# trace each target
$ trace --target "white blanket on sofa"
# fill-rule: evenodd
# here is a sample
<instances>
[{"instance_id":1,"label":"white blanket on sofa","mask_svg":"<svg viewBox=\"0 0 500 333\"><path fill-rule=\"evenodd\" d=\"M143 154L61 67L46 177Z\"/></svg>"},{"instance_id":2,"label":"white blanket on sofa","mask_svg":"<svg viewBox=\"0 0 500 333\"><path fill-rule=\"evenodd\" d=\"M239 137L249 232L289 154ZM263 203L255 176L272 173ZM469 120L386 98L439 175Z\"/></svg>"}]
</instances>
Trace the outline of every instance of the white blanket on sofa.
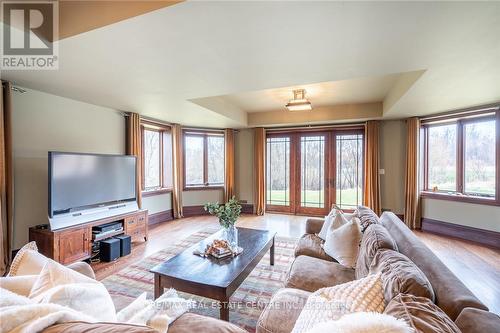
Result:
<instances>
[{"instance_id":1,"label":"white blanket on sofa","mask_svg":"<svg viewBox=\"0 0 500 333\"><path fill-rule=\"evenodd\" d=\"M93 322L100 321L88 315L65 306L49 303L38 303L34 300L23 296L18 295L8 290L0 288L0 333L31 333L43 331L46 328L55 324L76 321ZM146 325L155 329L160 333L166 333L168 329L169 324L186 312L192 304L192 302L178 297L176 291L172 289L166 292L155 302L146 300L146 294L141 295L138 299L117 314L118 322L142 325ZM68 289L72 286L67 285Z\"/></svg>"},{"instance_id":2,"label":"white blanket on sofa","mask_svg":"<svg viewBox=\"0 0 500 333\"><path fill-rule=\"evenodd\" d=\"M0 332L5 333L9 332L16 333L29 333L38 332L54 324L62 323L70 321L81 321L92 322L95 320L90 317L66 307L55 304L45 303L37 303L23 296L18 295L0 287Z\"/></svg>"}]
</instances>

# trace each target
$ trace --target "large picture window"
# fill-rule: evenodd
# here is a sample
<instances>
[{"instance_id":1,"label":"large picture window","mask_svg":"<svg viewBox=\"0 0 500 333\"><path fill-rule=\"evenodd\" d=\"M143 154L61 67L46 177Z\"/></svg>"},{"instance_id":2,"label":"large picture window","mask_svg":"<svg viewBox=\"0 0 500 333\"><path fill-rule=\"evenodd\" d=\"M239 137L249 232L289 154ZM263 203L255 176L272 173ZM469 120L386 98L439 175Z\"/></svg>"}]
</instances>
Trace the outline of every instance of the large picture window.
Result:
<instances>
[{"instance_id":1,"label":"large picture window","mask_svg":"<svg viewBox=\"0 0 500 333\"><path fill-rule=\"evenodd\" d=\"M184 180L186 189L197 188L205 188L224 187L224 181L225 149L224 137L223 133L215 132L202 132L184 131Z\"/></svg>"},{"instance_id":2,"label":"large picture window","mask_svg":"<svg viewBox=\"0 0 500 333\"><path fill-rule=\"evenodd\" d=\"M149 195L161 192L166 192L171 190L173 186L172 167L172 141L170 128L167 126L160 126L146 121L141 125L142 137L142 188L144 195Z\"/></svg>"},{"instance_id":3,"label":"large picture window","mask_svg":"<svg viewBox=\"0 0 500 333\"><path fill-rule=\"evenodd\" d=\"M498 204L497 190L498 184L498 166L499 146L498 123L499 115L495 112L485 113L447 119L443 121L429 122L424 122L422 126L423 168L423 195L482 203L491 203Z\"/></svg>"}]
</instances>

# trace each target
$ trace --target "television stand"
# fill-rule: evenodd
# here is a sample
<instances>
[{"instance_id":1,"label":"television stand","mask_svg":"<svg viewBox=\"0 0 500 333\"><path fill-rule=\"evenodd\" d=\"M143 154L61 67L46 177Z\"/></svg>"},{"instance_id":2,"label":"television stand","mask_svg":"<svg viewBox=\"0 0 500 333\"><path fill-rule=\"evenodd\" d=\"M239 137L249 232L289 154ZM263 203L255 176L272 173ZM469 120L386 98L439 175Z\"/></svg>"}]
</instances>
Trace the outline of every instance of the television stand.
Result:
<instances>
[{"instance_id":1,"label":"television stand","mask_svg":"<svg viewBox=\"0 0 500 333\"><path fill-rule=\"evenodd\" d=\"M147 241L148 235L148 210L137 210L137 211L104 218L92 221L78 225L53 231L48 228L43 228L31 227L29 230L29 240L36 242L39 252L52 259L62 264L66 265L91 258L92 254L92 227L112 222L119 222L123 224L123 233L130 236L133 243L138 242Z\"/></svg>"}]
</instances>

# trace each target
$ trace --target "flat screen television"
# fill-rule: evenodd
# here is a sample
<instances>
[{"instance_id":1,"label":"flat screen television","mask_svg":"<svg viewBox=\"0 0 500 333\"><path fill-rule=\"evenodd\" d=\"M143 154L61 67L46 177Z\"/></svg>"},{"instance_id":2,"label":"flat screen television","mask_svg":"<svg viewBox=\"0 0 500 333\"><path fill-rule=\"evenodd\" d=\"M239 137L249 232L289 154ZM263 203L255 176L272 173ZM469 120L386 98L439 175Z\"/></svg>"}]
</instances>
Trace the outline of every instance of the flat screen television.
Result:
<instances>
[{"instance_id":1,"label":"flat screen television","mask_svg":"<svg viewBox=\"0 0 500 333\"><path fill-rule=\"evenodd\" d=\"M136 160L135 156L54 152L48 152L48 159L49 195L48 212L50 218L63 214L91 208L136 200Z\"/></svg>"}]
</instances>

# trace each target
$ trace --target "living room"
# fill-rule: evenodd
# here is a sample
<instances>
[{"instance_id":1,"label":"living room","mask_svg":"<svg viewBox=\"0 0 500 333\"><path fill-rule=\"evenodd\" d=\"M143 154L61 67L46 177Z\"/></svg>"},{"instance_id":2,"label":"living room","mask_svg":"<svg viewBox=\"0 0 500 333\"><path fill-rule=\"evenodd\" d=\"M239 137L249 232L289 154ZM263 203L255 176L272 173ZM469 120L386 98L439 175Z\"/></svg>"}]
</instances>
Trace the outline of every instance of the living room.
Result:
<instances>
[{"instance_id":1,"label":"living room","mask_svg":"<svg viewBox=\"0 0 500 333\"><path fill-rule=\"evenodd\" d=\"M500 324L500 103L500 2L415 2L91 1L2 1L0 188L1 205L0 324L2 332L300 332L496 332Z\"/></svg>"}]
</instances>

